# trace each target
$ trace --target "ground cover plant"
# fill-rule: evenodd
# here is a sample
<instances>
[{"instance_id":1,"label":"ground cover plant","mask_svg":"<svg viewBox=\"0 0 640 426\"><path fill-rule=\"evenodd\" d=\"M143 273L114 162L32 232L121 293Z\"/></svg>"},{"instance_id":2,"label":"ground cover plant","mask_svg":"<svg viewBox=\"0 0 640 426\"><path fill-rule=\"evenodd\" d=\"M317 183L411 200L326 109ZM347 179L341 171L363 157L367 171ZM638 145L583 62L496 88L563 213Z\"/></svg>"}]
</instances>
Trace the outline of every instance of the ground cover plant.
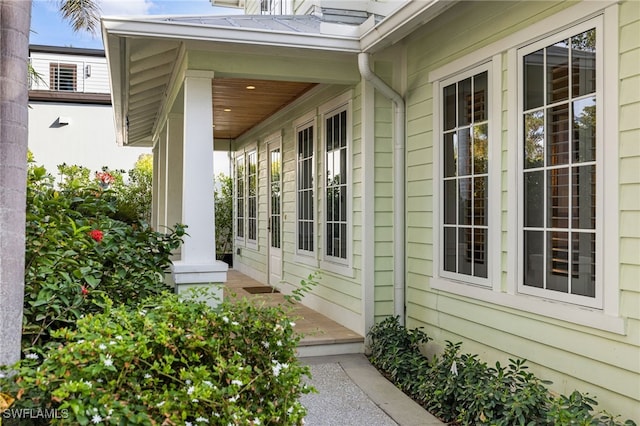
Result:
<instances>
[{"instance_id":1,"label":"ground cover plant","mask_svg":"<svg viewBox=\"0 0 640 426\"><path fill-rule=\"evenodd\" d=\"M41 362L36 354L26 357L14 378L0 379L3 392L16 398L10 410L46 410L60 414L50 424L179 425L217 424L224 425L301 425L307 410L298 402L300 396L312 390L303 382L303 376L309 374L308 367L298 363L295 350L299 337L294 334L291 322L280 308L258 307L247 302L224 303L216 310L201 302L186 302L173 293L146 300L135 308L124 306L113 308L109 302L102 314L90 314L78 321L75 329L61 329L53 333L59 345L48 351Z\"/></svg>"},{"instance_id":2,"label":"ground cover plant","mask_svg":"<svg viewBox=\"0 0 640 426\"><path fill-rule=\"evenodd\" d=\"M443 354L430 360L422 355L419 347L431 339L420 329L410 330L400 325L397 317L390 317L372 327L369 333L371 354L370 361L397 386L430 412L444 421L455 424L520 425L534 426L539 425L636 425L632 420L621 421L617 416L596 410L597 403L595 398L576 390L569 396L552 394L547 387L551 382L539 379L529 371L525 360L511 359L506 367L498 363L491 367L476 355L461 353L461 344L448 342Z\"/></svg>"}]
</instances>

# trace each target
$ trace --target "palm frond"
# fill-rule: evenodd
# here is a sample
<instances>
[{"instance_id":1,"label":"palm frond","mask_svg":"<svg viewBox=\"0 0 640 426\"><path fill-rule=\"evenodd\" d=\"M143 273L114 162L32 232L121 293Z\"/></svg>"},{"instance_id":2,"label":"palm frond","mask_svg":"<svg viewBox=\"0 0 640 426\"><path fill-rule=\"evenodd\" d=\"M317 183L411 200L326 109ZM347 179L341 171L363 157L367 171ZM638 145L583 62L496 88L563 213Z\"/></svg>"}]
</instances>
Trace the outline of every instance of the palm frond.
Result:
<instances>
[{"instance_id":1,"label":"palm frond","mask_svg":"<svg viewBox=\"0 0 640 426\"><path fill-rule=\"evenodd\" d=\"M100 8L98 4L97 0L59 0L59 7L62 17L70 22L73 30L77 32L83 30L85 30L93 34L97 34L99 25Z\"/></svg>"}]
</instances>

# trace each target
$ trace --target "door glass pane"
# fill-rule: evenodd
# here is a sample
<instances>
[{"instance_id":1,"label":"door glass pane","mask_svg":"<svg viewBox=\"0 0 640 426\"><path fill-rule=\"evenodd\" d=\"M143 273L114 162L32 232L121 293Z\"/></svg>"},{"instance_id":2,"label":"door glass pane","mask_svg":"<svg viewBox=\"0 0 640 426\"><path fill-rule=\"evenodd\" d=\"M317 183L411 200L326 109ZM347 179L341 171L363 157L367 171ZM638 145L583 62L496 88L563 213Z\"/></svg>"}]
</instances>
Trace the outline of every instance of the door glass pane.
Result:
<instances>
[{"instance_id":1,"label":"door glass pane","mask_svg":"<svg viewBox=\"0 0 640 426\"><path fill-rule=\"evenodd\" d=\"M472 171L471 169L472 151L470 129L466 128L457 132L457 136L458 170L458 175L463 176L470 175Z\"/></svg>"},{"instance_id":2,"label":"door glass pane","mask_svg":"<svg viewBox=\"0 0 640 426\"><path fill-rule=\"evenodd\" d=\"M456 175L457 161L457 150L456 141L457 137L455 132L449 132L444 135L444 148L443 152L444 158L443 160L444 164L444 177L452 177Z\"/></svg>"},{"instance_id":3,"label":"door glass pane","mask_svg":"<svg viewBox=\"0 0 640 426\"><path fill-rule=\"evenodd\" d=\"M473 209L474 225L486 226L487 224L488 193L487 188L488 178L486 177L477 177L473 179L474 184L473 193Z\"/></svg>"},{"instance_id":4,"label":"door glass pane","mask_svg":"<svg viewBox=\"0 0 640 426\"><path fill-rule=\"evenodd\" d=\"M457 190L457 180L448 180L444 182L444 224L456 224L456 212Z\"/></svg>"},{"instance_id":5,"label":"door glass pane","mask_svg":"<svg viewBox=\"0 0 640 426\"><path fill-rule=\"evenodd\" d=\"M569 224L569 168L564 167L562 168L548 170L547 179L548 188L547 189L548 222L547 226L551 228L568 228Z\"/></svg>"},{"instance_id":6,"label":"door glass pane","mask_svg":"<svg viewBox=\"0 0 640 426\"><path fill-rule=\"evenodd\" d=\"M487 173L488 157L488 127L486 123L481 125L477 125L473 127L473 174L480 174Z\"/></svg>"},{"instance_id":7,"label":"door glass pane","mask_svg":"<svg viewBox=\"0 0 640 426\"><path fill-rule=\"evenodd\" d=\"M478 122L487 120L488 115L487 114L487 80L488 74L486 71L482 73L474 76L473 88L474 94L473 108L474 122Z\"/></svg>"}]
</instances>

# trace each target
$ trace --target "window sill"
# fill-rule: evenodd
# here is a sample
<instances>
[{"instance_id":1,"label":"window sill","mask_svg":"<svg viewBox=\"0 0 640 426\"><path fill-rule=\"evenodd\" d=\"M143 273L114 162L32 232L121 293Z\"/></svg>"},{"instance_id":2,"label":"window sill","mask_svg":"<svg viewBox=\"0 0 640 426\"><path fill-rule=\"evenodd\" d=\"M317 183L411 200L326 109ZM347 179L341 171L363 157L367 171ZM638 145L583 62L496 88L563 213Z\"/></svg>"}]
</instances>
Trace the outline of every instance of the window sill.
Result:
<instances>
[{"instance_id":1,"label":"window sill","mask_svg":"<svg viewBox=\"0 0 640 426\"><path fill-rule=\"evenodd\" d=\"M431 278L431 288L440 291L470 298L522 311L555 319L582 326L622 335L626 335L624 318L607 314L600 310L573 305L548 299L539 298L522 294L512 294L495 291L489 288L447 280L442 278Z\"/></svg>"}]
</instances>

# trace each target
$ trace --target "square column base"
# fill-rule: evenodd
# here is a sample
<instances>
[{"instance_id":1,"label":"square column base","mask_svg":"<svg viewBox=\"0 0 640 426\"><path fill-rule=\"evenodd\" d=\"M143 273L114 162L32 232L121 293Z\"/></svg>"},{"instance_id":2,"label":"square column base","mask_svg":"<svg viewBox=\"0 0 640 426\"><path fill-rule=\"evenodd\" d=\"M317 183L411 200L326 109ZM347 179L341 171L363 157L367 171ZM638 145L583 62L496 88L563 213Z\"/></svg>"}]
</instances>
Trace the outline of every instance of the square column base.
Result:
<instances>
[{"instance_id":1,"label":"square column base","mask_svg":"<svg viewBox=\"0 0 640 426\"><path fill-rule=\"evenodd\" d=\"M183 261L175 261L172 266L172 278L176 294L184 295L186 299L203 301L212 307L216 307L223 301L223 287L227 279L228 264L217 260L212 263L202 264L197 264L187 263ZM198 295L188 291L192 289L203 289L207 294Z\"/></svg>"}]
</instances>

